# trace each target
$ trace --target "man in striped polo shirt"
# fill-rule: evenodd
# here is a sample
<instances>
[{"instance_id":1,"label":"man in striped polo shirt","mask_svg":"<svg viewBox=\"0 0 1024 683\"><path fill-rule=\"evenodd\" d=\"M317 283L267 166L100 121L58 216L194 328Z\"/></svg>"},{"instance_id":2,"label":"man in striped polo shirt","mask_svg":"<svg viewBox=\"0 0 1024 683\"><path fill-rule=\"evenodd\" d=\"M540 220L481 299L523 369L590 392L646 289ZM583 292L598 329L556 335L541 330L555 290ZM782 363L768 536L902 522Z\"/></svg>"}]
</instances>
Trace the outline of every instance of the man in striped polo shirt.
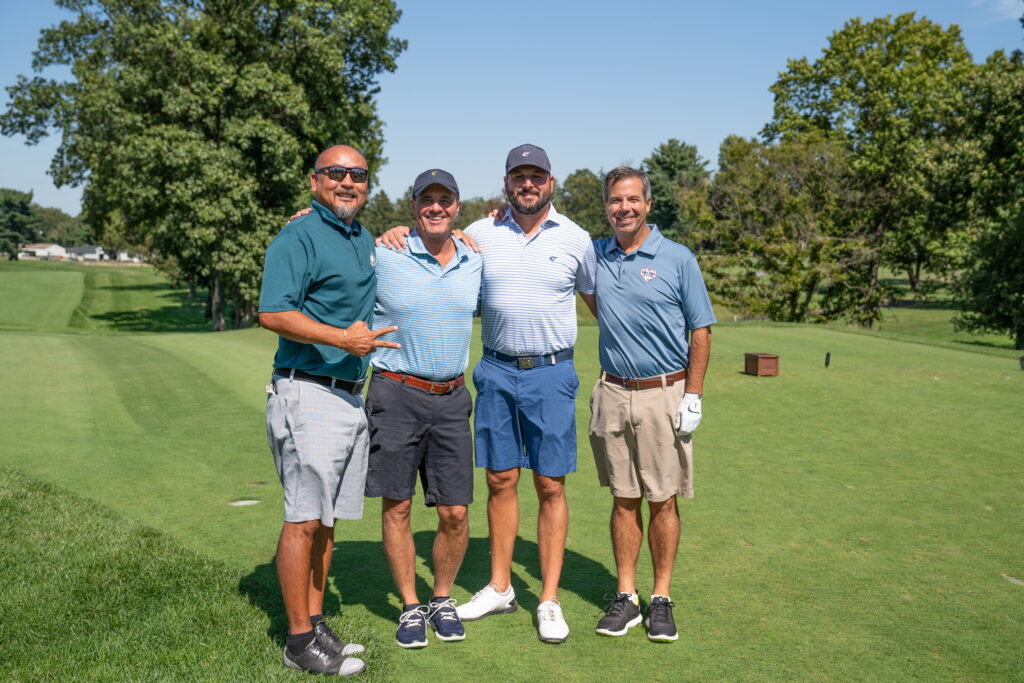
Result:
<instances>
[{"instance_id":1,"label":"man in striped polo shirt","mask_svg":"<svg viewBox=\"0 0 1024 683\"><path fill-rule=\"evenodd\" d=\"M515 594L510 582L513 548L518 529L518 483L522 466L531 469L539 502L537 534L543 586L537 611L539 636L545 642L564 642L570 634L557 597L568 526L568 508L564 492L565 475L576 470L575 399L579 385L572 359L577 333L575 291L594 309L595 257L589 233L555 210L550 201L555 182L545 150L527 143L511 150L506 158L505 192L511 206L501 215L476 221L465 231L481 246L484 262L482 297L482 335L485 354L472 373L477 392L475 423L476 464L487 469L491 565L491 581L458 611L465 621L515 609Z\"/></svg>"},{"instance_id":2,"label":"man in striped polo shirt","mask_svg":"<svg viewBox=\"0 0 1024 683\"><path fill-rule=\"evenodd\" d=\"M531 469L539 501L538 542L543 586L537 611L540 640L563 643L570 634L557 597L568 525L568 508L564 491L565 475L576 470L575 399L579 384L572 360L577 333L575 302L576 290L594 312L595 258L589 234L554 208L549 202L555 182L545 150L527 143L508 152L504 187L510 206L500 215L476 221L465 232L483 249L482 332L484 355L472 374L477 393L474 423L477 466L486 468L491 556L491 582L456 610L464 622L516 610L517 604L511 582L511 566L519 516L517 489L522 466ZM395 228L383 237L384 243L401 248L404 228Z\"/></svg>"},{"instance_id":3,"label":"man in striped polo shirt","mask_svg":"<svg viewBox=\"0 0 1024 683\"><path fill-rule=\"evenodd\" d=\"M468 545L467 507L473 495L472 438L469 422L473 401L463 379L481 283L482 257L451 236L459 208L458 186L450 173L436 168L421 173L414 183L411 204L416 220L416 231L406 239L406 249L397 252L378 245L376 270L378 285L374 319L378 324L398 327L393 339L402 347L380 351L371 359L374 371L367 397L370 444L366 496L382 498L383 547L403 606L395 641L404 648L426 647L428 622L441 641L459 641L466 635L449 594ZM434 587L427 605L421 603L416 592L416 553L410 526L411 503L418 474L422 482L426 506L436 506L439 522L433 548Z\"/></svg>"}]
</instances>

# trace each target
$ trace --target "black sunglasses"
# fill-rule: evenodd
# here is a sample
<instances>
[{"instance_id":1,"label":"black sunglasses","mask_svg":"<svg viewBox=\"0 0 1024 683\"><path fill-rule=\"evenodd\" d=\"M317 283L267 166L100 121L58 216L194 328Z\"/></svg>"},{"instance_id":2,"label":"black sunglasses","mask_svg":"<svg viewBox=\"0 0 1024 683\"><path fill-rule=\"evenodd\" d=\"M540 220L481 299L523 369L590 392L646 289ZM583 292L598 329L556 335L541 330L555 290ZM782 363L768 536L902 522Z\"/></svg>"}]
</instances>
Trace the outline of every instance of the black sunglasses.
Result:
<instances>
[{"instance_id":1,"label":"black sunglasses","mask_svg":"<svg viewBox=\"0 0 1024 683\"><path fill-rule=\"evenodd\" d=\"M358 183L366 182L368 178L368 170L361 168L348 168L341 166L330 166L314 170L316 174L326 174L330 179L336 182L340 182L345 179L346 175L350 176L353 182Z\"/></svg>"}]
</instances>

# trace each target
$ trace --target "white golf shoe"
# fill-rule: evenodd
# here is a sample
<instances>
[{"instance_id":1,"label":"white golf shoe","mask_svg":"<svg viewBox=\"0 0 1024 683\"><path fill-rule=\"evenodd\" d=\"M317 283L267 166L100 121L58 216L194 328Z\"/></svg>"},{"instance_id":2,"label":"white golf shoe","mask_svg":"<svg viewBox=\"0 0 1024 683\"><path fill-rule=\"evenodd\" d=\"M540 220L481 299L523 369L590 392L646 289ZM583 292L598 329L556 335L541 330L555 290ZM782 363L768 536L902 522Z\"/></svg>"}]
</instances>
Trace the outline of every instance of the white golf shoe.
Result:
<instances>
[{"instance_id":1,"label":"white golf shoe","mask_svg":"<svg viewBox=\"0 0 1024 683\"><path fill-rule=\"evenodd\" d=\"M552 643L562 643L569 637L569 628L564 619L560 605L556 600L548 600L539 604L537 610L539 637L541 641Z\"/></svg>"},{"instance_id":2,"label":"white golf shoe","mask_svg":"<svg viewBox=\"0 0 1024 683\"><path fill-rule=\"evenodd\" d=\"M456 612L462 621L474 621L489 615L510 613L515 611L518 607L513 589L510 585L505 593L499 593L493 584L488 584L485 588L477 592L469 602L456 606Z\"/></svg>"}]
</instances>

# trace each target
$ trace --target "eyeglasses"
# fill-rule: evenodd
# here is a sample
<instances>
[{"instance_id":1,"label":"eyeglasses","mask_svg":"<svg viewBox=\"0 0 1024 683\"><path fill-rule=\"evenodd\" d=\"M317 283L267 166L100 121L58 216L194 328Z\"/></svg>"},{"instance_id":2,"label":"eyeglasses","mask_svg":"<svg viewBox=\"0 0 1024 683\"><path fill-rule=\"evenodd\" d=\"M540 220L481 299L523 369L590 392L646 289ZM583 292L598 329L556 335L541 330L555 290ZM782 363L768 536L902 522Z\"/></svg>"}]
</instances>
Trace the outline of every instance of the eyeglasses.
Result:
<instances>
[{"instance_id":1,"label":"eyeglasses","mask_svg":"<svg viewBox=\"0 0 1024 683\"><path fill-rule=\"evenodd\" d=\"M326 174L332 181L339 182L345 179L346 175L349 175L354 183L362 183L367 181L368 177L368 170L361 168L349 168L341 166L330 166L314 170L316 174Z\"/></svg>"}]
</instances>

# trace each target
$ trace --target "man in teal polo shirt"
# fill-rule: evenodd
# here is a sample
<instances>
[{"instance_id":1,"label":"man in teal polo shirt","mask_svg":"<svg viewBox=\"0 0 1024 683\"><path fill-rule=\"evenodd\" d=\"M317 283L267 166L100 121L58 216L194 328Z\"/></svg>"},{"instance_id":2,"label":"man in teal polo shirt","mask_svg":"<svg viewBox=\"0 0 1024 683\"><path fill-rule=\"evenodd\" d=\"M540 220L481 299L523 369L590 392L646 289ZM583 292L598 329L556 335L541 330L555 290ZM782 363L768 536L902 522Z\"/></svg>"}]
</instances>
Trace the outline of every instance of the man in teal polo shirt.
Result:
<instances>
[{"instance_id":1,"label":"man in teal polo shirt","mask_svg":"<svg viewBox=\"0 0 1024 683\"><path fill-rule=\"evenodd\" d=\"M398 347L397 343L378 339L397 328L370 329L376 290L374 239L354 218L367 200L368 170L364 157L354 148L338 144L320 153L310 178L314 210L284 227L267 249L260 301L259 324L280 336L267 403L267 436L284 490L285 517L276 553L277 569L290 628L283 660L288 667L320 673L350 675L364 670L365 664L353 655L363 651L362 646L341 641L323 620L322 602L333 548L335 519L361 518L368 443L366 419L360 394L370 352L379 347Z\"/></svg>"},{"instance_id":2,"label":"man in teal polo shirt","mask_svg":"<svg viewBox=\"0 0 1024 683\"><path fill-rule=\"evenodd\" d=\"M596 630L601 635L621 636L642 620L636 581L636 567L643 536L641 501L647 499L650 513L648 540L654 573L651 599L647 609L648 639L667 643L678 639L669 588L681 531L675 497L693 497L691 434L700 423L703 381L709 355L714 314L696 259L687 247L665 238L646 218L652 203L649 179L641 170L621 166L608 173L604 185L605 210L615 236L594 242L597 261L596 287L601 375L591 395L590 438L601 485L609 487L614 498L611 531L619 586Z\"/></svg>"}]
</instances>

